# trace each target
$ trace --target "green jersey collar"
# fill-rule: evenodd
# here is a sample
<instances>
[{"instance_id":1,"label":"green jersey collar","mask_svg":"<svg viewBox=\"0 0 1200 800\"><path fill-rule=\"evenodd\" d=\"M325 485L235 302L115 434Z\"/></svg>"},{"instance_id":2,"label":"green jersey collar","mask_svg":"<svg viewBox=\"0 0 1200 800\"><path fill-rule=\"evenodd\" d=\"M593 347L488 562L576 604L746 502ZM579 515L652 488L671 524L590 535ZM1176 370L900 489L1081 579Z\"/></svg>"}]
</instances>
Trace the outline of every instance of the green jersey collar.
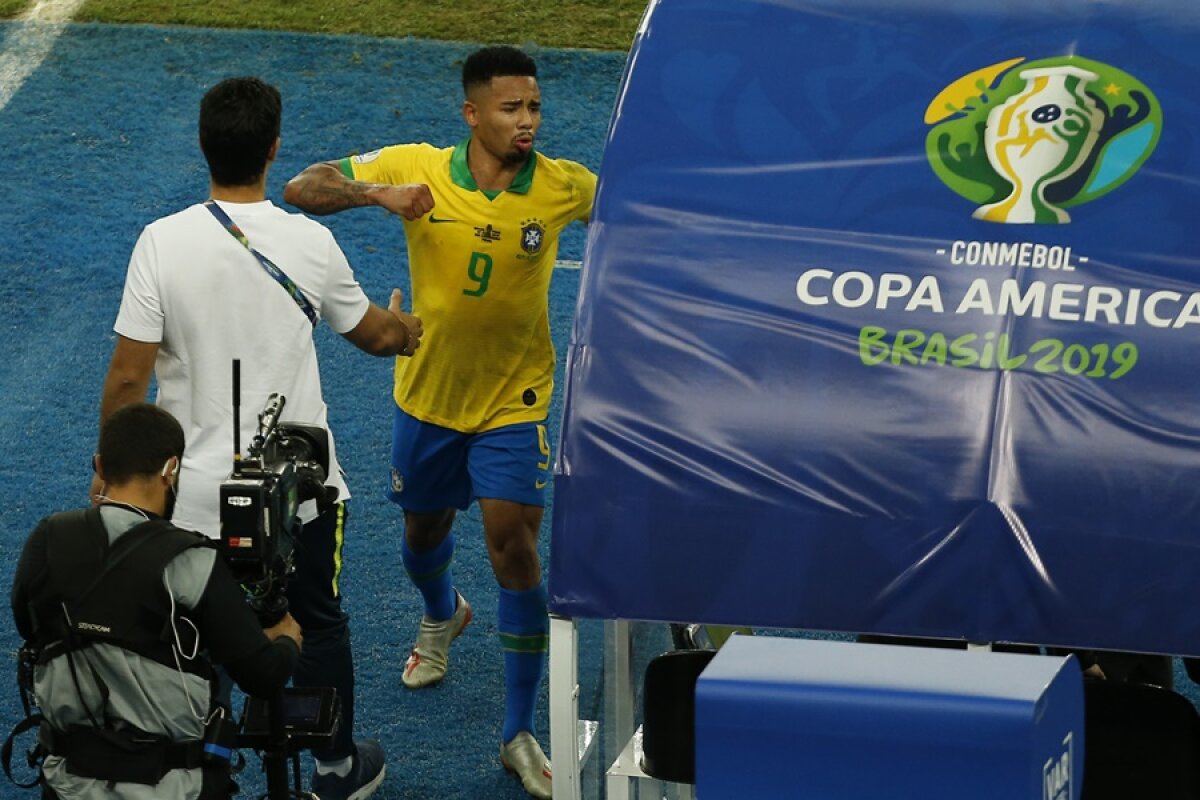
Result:
<instances>
[{"instance_id":1,"label":"green jersey collar","mask_svg":"<svg viewBox=\"0 0 1200 800\"><path fill-rule=\"evenodd\" d=\"M460 187L470 191L481 191L491 200L498 196L503 190L480 190L469 169L467 157L468 147L471 139L469 135L457 144L452 155L450 165L451 180ZM536 152L531 152L531 156L514 178L511 185L506 191L521 194L527 194L531 187L537 159Z\"/></svg>"}]
</instances>

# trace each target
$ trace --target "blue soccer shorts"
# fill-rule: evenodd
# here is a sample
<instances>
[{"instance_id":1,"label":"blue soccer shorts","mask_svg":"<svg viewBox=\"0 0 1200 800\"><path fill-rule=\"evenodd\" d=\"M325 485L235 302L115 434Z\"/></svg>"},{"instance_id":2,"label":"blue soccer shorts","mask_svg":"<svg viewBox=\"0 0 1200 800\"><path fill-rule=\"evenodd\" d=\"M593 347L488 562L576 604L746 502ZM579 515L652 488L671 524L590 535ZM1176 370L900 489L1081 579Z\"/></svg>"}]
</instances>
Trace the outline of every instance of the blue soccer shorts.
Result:
<instances>
[{"instance_id":1,"label":"blue soccer shorts","mask_svg":"<svg viewBox=\"0 0 1200 800\"><path fill-rule=\"evenodd\" d=\"M418 420L397 407L394 416L390 484L387 492L389 500L414 513L429 513L453 507L464 511L475 498L501 499L544 508L546 488L550 478L551 451L544 424L531 422L515 424L473 434L468 434Z\"/></svg>"}]
</instances>

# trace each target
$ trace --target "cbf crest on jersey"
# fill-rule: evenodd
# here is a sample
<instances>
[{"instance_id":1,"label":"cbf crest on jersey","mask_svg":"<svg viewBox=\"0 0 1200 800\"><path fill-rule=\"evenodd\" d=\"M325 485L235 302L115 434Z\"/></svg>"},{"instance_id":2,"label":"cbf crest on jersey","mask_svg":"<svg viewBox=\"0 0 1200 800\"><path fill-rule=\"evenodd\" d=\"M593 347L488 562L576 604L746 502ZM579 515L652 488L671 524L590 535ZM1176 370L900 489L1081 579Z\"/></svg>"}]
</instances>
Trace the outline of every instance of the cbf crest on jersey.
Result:
<instances>
[{"instance_id":1,"label":"cbf crest on jersey","mask_svg":"<svg viewBox=\"0 0 1200 800\"><path fill-rule=\"evenodd\" d=\"M545 239L545 223L539 219L528 219L521 222L520 245L523 251L530 256L535 256L540 253Z\"/></svg>"},{"instance_id":2,"label":"cbf crest on jersey","mask_svg":"<svg viewBox=\"0 0 1200 800\"><path fill-rule=\"evenodd\" d=\"M1115 67L1074 55L1027 62L1019 57L976 70L954 81L937 95L926 110L925 123L934 125L926 140L927 155L935 172L953 191L978 204L972 216L980 220L1002 223L1062 224L1072 221L1067 209L1109 193L1132 177L1154 150L1162 130L1162 110L1153 93L1136 78Z\"/></svg>"}]
</instances>

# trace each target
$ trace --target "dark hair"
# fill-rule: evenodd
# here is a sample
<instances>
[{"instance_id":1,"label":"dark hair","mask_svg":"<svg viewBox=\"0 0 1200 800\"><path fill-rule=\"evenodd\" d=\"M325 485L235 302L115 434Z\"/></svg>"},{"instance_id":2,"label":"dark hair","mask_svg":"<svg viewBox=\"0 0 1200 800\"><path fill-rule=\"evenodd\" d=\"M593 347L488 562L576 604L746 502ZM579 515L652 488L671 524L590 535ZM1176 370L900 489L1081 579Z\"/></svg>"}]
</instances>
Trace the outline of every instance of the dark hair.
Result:
<instances>
[{"instance_id":1,"label":"dark hair","mask_svg":"<svg viewBox=\"0 0 1200 800\"><path fill-rule=\"evenodd\" d=\"M282 107L281 96L276 88L255 77L237 77L221 81L205 94L200 104L199 131L200 144L214 182L222 186L243 186L252 184L265 172L269 151L280 135Z\"/></svg>"},{"instance_id":2,"label":"dark hair","mask_svg":"<svg viewBox=\"0 0 1200 800\"><path fill-rule=\"evenodd\" d=\"M115 484L124 484L133 478L158 475L171 457L182 458L184 450L184 433L178 421L167 411L148 403L136 403L123 407L112 413L101 427L98 449L106 481Z\"/></svg>"},{"instance_id":3,"label":"dark hair","mask_svg":"<svg viewBox=\"0 0 1200 800\"><path fill-rule=\"evenodd\" d=\"M479 50L470 55L463 64L462 79L464 93L468 93L473 86L489 83L493 77L522 76L537 77L537 69L534 60L521 50L510 46L491 46Z\"/></svg>"}]
</instances>

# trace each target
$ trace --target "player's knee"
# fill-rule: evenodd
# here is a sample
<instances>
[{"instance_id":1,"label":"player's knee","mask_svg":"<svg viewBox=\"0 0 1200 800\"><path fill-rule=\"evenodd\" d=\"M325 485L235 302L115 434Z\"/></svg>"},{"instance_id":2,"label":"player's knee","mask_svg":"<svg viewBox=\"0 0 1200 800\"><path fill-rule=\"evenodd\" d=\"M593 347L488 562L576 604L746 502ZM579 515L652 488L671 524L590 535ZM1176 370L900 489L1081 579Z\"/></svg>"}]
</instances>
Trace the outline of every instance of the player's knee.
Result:
<instances>
[{"instance_id":1,"label":"player's knee","mask_svg":"<svg viewBox=\"0 0 1200 800\"><path fill-rule=\"evenodd\" d=\"M493 539L489 537L488 543L495 574L500 585L510 590L525 590L535 587L540 580L540 561L536 545L536 538L524 535L515 535L510 537Z\"/></svg>"},{"instance_id":2,"label":"player's knee","mask_svg":"<svg viewBox=\"0 0 1200 800\"><path fill-rule=\"evenodd\" d=\"M427 514L405 513L405 539L410 549L416 552L425 552L434 549L444 541L451 529L454 517L453 509Z\"/></svg>"}]
</instances>

